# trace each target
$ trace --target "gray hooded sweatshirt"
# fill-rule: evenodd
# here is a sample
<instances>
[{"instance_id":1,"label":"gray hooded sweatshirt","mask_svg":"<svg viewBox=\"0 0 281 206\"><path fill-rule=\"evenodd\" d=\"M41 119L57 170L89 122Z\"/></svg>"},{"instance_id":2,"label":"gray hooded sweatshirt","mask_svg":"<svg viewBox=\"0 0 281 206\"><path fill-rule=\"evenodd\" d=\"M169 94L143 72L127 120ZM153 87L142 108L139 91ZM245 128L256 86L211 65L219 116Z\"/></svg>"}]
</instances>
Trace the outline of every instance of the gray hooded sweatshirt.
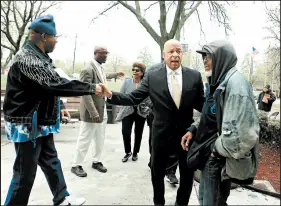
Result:
<instances>
[{"instance_id":1,"label":"gray hooded sweatshirt","mask_svg":"<svg viewBox=\"0 0 281 206\"><path fill-rule=\"evenodd\" d=\"M210 86L216 88L216 91L221 90L218 104L220 104L222 117L221 133L215 142L215 149L220 155L226 157L226 163L225 172L229 177L240 180L244 180L255 177L257 170L259 149L259 130L260 130L254 98L251 86L241 73L235 68L237 61L236 53L232 45L226 41L215 41L203 47L203 51L206 51L212 54L212 60L213 66ZM194 126L198 125L195 121Z\"/></svg>"}]
</instances>

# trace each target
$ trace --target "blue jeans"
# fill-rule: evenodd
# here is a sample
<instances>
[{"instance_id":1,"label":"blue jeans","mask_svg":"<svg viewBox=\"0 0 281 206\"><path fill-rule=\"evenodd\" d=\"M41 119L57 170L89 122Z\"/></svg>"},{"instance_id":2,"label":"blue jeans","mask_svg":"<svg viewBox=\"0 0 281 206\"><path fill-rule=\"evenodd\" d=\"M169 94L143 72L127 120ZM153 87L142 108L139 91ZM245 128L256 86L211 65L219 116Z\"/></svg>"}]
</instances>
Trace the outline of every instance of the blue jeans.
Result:
<instances>
[{"instance_id":1,"label":"blue jeans","mask_svg":"<svg viewBox=\"0 0 281 206\"><path fill-rule=\"evenodd\" d=\"M13 175L8 192L4 206L5 205L27 205L30 194L34 181L36 174L37 169L37 165L39 165L44 173L50 188L54 197L53 200L54 205L58 205L62 203L66 196L70 196L66 189L66 185L60 162L58 158L56 149L54 143L53 134L49 134L48 136L41 137L36 139L36 146L30 141L27 142L15 143L16 157L13 168Z\"/></svg>"},{"instance_id":2,"label":"blue jeans","mask_svg":"<svg viewBox=\"0 0 281 206\"><path fill-rule=\"evenodd\" d=\"M221 173L222 169L225 164L225 160L220 160L215 157L210 157L207 161L204 168L201 172L199 191L199 201L201 206L203 205L222 206L227 205L227 199L230 193L231 186L231 182L232 181L228 180L221 181Z\"/></svg>"}]
</instances>

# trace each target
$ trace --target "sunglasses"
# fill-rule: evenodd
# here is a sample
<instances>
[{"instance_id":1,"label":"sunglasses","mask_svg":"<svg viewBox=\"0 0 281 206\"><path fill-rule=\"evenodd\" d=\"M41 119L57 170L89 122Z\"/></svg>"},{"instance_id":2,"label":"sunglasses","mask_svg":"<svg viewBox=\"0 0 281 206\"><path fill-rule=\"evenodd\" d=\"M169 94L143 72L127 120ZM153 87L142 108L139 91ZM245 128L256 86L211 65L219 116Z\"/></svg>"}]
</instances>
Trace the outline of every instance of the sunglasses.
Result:
<instances>
[{"instance_id":1,"label":"sunglasses","mask_svg":"<svg viewBox=\"0 0 281 206\"><path fill-rule=\"evenodd\" d=\"M132 72L140 72L142 70L138 69L132 69Z\"/></svg>"},{"instance_id":2,"label":"sunglasses","mask_svg":"<svg viewBox=\"0 0 281 206\"><path fill-rule=\"evenodd\" d=\"M212 55L208 53L202 55L203 59L207 58L208 59L212 59Z\"/></svg>"}]
</instances>

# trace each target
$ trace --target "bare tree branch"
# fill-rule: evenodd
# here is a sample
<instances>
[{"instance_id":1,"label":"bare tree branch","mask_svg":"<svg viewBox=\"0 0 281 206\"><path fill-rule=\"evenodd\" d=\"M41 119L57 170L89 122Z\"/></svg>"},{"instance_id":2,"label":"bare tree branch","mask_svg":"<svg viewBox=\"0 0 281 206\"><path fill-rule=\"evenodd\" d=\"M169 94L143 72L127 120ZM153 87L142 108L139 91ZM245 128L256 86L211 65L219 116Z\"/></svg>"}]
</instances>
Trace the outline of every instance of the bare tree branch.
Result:
<instances>
[{"instance_id":1,"label":"bare tree branch","mask_svg":"<svg viewBox=\"0 0 281 206\"><path fill-rule=\"evenodd\" d=\"M192 14L196 13L198 19L200 24L200 30L206 41L205 33L203 32L203 28L198 9L203 2L204 1L165 1L151 2L149 6L144 10L144 14L153 6L157 4L159 5L160 13L160 17L158 21L160 26L160 35L155 31L141 13L141 10L139 1L135 1L135 7L131 6L127 1L112 1L110 6L109 6L101 12L92 20L99 18L97 17L103 15L115 6L120 4L136 16L137 19L157 43L162 51L164 43L169 39L173 38L180 39L180 32L186 22ZM224 25L226 34L230 30L231 30L228 16L227 15L225 7L223 4L217 1L208 1L210 16L217 21L220 25ZM166 24L167 19L167 15L173 5L177 5L172 24L170 31L168 33ZM223 1L228 5L235 5L227 1Z\"/></svg>"},{"instance_id":2,"label":"bare tree branch","mask_svg":"<svg viewBox=\"0 0 281 206\"><path fill-rule=\"evenodd\" d=\"M141 13L139 1L135 1L136 11L141 17Z\"/></svg>"},{"instance_id":3,"label":"bare tree branch","mask_svg":"<svg viewBox=\"0 0 281 206\"><path fill-rule=\"evenodd\" d=\"M36 11L32 17L32 20L37 18L37 17L41 15L41 14L39 14L41 7L43 3L44 2L40 1L39 5ZM43 12L44 12L43 10L42 14ZM52 5L52 4L51 3L51 5Z\"/></svg>"},{"instance_id":4,"label":"bare tree branch","mask_svg":"<svg viewBox=\"0 0 281 206\"><path fill-rule=\"evenodd\" d=\"M168 34L167 35L166 22L166 8L165 1L159 1L160 14L160 18L158 22L159 22L160 28L160 30L161 36L166 38Z\"/></svg>"},{"instance_id":5,"label":"bare tree branch","mask_svg":"<svg viewBox=\"0 0 281 206\"><path fill-rule=\"evenodd\" d=\"M168 7L167 12L166 11L167 15L171 7L176 5L175 2L176 1L172 1Z\"/></svg>"},{"instance_id":6,"label":"bare tree branch","mask_svg":"<svg viewBox=\"0 0 281 206\"><path fill-rule=\"evenodd\" d=\"M133 7L126 3L122 1L117 1L130 11L136 16L138 20L144 27L152 37L159 45L161 44L161 40L159 35L158 35L147 21L147 20L137 13L135 9Z\"/></svg>"},{"instance_id":7,"label":"bare tree branch","mask_svg":"<svg viewBox=\"0 0 281 206\"><path fill-rule=\"evenodd\" d=\"M175 34L180 23L180 18L181 14L183 11L185 5L185 1L178 1L178 4L177 9L175 13L174 19L171 30L170 30L169 34L169 38L174 38Z\"/></svg>"},{"instance_id":8,"label":"bare tree branch","mask_svg":"<svg viewBox=\"0 0 281 206\"><path fill-rule=\"evenodd\" d=\"M58 4L59 2L29 1L13 1L7 0L9 1L1 1L1 49L7 49L11 51L13 56L20 48L23 42L25 42L27 38L26 39L27 31L26 33L28 23L29 23L39 14L46 11L53 6ZM42 8L43 2L47 5L43 10Z\"/></svg>"},{"instance_id":9,"label":"bare tree branch","mask_svg":"<svg viewBox=\"0 0 281 206\"><path fill-rule=\"evenodd\" d=\"M159 3L157 2L155 2L151 4L145 9L144 8L144 12L148 11L151 7Z\"/></svg>"},{"instance_id":10,"label":"bare tree branch","mask_svg":"<svg viewBox=\"0 0 281 206\"><path fill-rule=\"evenodd\" d=\"M1 47L5 48L13 52L14 52L14 49L7 46L1 43Z\"/></svg>"},{"instance_id":11,"label":"bare tree branch","mask_svg":"<svg viewBox=\"0 0 281 206\"><path fill-rule=\"evenodd\" d=\"M99 16L103 15L108 11L114 7L116 7L119 3L120 2L116 2L112 4L112 5L105 9L96 16L91 20L92 24L96 19L98 19Z\"/></svg>"},{"instance_id":12,"label":"bare tree branch","mask_svg":"<svg viewBox=\"0 0 281 206\"><path fill-rule=\"evenodd\" d=\"M13 2L13 14L16 26L17 30L19 30L19 26L17 16L16 18L16 13L17 13L15 8L16 6L15 7L15 2Z\"/></svg>"},{"instance_id":13,"label":"bare tree branch","mask_svg":"<svg viewBox=\"0 0 281 206\"><path fill-rule=\"evenodd\" d=\"M225 30L225 34L228 35L228 31L232 31L229 21L229 18L226 12L226 10L224 6L219 2L215 1L208 1L210 16L210 20L215 20L220 24L218 25L223 25Z\"/></svg>"},{"instance_id":14,"label":"bare tree branch","mask_svg":"<svg viewBox=\"0 0 281 206\"><path fill-rule=\"evenodd\" d=\"M196 12L197 16L200 26L200 32L201 30L200 35L202 33L204 37L205 42L208 42L206 40L206 36L203 30L203 29L200 17L198 10L196 8Z\"/></svg>"}]
</instances>

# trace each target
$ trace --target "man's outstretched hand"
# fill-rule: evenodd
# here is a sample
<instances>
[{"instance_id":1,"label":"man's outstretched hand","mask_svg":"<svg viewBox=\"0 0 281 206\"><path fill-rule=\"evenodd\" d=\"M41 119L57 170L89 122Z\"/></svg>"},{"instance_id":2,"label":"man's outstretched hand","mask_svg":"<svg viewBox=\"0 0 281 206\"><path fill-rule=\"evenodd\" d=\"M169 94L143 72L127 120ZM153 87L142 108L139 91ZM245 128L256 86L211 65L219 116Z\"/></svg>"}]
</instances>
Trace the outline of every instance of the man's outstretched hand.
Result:
<instances>
[{"instance_id":1,"label":"man's outstretched hand","mask_svg":"<svg viewBox=\"0 0 281 206\"><path fill-rule=\"evenodd\" d=\"M95 93L97 96L102 96L103 94L103 87L98 84L96 84L96 88Z\"/></svg>"},{"instance_id":2,"label":"man's outstretched hand","mask_svg":"<svg viewBox=\"0 0 281 206\"><path fill-rule=\"evenodd\" d=\"M112 93L109 89L106 84L101 83L99 84L103 89L103 95L110 98L112 97Z\"/></svg>"}]
</instances>

